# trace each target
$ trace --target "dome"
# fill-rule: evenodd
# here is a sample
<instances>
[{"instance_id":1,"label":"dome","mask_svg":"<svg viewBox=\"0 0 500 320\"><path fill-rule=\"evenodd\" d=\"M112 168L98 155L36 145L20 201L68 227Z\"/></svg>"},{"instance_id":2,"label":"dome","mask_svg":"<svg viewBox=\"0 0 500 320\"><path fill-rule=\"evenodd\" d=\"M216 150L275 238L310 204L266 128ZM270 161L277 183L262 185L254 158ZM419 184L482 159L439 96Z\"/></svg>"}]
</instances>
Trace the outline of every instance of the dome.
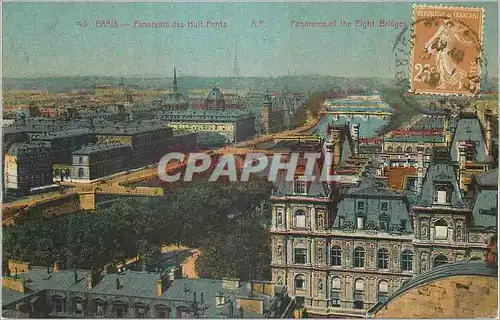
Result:
<instances>
[{"instance_id":1,"label":"dome","mask_svg":"<svg viewBox=\"0 0 500 320\"><path fill-rule=\"evenodd\" d=\"M225 108L225 104L224 95L217 87L214 87L207 96L206 103L206 104L208 108L217 109L223 109Z\"/></svg>"},{"instance_id":2,"label":"dome","mask_svg":"<svg viewBox=\"0 0 500 320\"><path fill-rule=\"evenodd\" d=\"M224 96L222 92L216 87L214 87L210 92L207 97L207 101L220 101L224 100Z\"/></svg>"}]
</instances>

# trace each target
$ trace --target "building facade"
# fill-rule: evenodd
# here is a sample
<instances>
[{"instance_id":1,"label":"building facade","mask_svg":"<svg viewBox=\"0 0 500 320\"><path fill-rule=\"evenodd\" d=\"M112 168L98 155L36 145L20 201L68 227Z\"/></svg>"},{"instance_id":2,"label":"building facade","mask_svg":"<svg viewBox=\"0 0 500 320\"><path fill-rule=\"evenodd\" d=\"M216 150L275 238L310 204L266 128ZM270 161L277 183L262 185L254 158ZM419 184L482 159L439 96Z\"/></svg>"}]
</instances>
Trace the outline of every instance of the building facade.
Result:
<instances>
[{"instance_id":1,"label":"building facade","mask_svg":"<svg viewBox=\"0 0 500 320\"><path fill-rule=\"evenodd\" d=\"M52 184L52 169L53 155L50 146L45 143L39 142L37 143L13 143L5 156L4 169L4 184L7 191L22 194L28 194L32 188L49 185Z\"/></svg>"},{"instance_id":2,"label":"building facade","mask_svg":"<svg viewBox=\"0 0 500 320\"><path fill-rule=\"evenodd\" d=\"M304 297L307 313L318 316L364 317L366 310L389 296L414 276L445 263L471 259L483 259L487 239L496 231L496 216L488 220L480 217L487 216L487 210L497 212L496 204L491 201L486 205L489 209L476 209L476 219L472 210L475 205L466 200L459 186L455 169L450 163L450 151L445 148L435 148L428 168L420 171L418 191L416 200L390 189L377 176L378 162L371 161L373 168L365 168L360 184L352 187L340 187L336 196L327 197L310 189L290 189L272 197L272 274L274 282L286 284L293 294ZM484 187L477 199L486 197ZM482 227L474 226L481 221Z\"/></svg>"},{"instance_id":3,"label":"building facade","mask_svg":"<svg viewBox=\"0 0 500 320\"><path fill-rule=\"evenodd\" d=\"M116 144L93 144L80 149L73 152L73 164L71 170L71 180L77 182L88 182L126 170L130 167L131 157L131 146L128 144Z\"/></svg>"}]
</instances>

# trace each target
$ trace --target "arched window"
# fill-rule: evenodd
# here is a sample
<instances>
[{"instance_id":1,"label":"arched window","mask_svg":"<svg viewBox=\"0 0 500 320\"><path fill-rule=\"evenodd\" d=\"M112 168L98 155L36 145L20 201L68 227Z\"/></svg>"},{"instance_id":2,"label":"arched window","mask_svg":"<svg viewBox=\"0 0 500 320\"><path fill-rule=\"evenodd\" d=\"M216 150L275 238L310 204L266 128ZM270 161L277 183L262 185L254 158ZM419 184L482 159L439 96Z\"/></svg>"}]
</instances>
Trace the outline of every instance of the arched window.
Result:
<instances>
[{"instance_id":1,"label":"arched window","mask_svg":"<svg viewBox=\"0 0 500 320\"><path fill-rule=\"evenodd\" d=\"M281 226L283 223L283 212L280 210L278 210L277 213L277 226Z\"/></svg>"},{"instance_id":2,"label":"arched window","mask_svg":"<svg viewBox=\"0 0 500 320\"><path fill-rule=\"evenodd\" d=\"M96 299L92 301L93 316L96 317L101 317L105 315L105 305L103 300L99 299Z\"/></svg>"},{"instance_id":3,"label":"arched window","mask_svg":"<svg viewBox=\"0 0 500 320\"><path fill-rule=\"evenodd\" d=\"M80 297L77 297L73 299L73 304L72 306L74 315L83 316L84 314L84 299Z\"/></svg>"},{"instance_id":4,"label":"arched window","mask_svg":"<svg viewBox=\"0 0 500 320\"><path fill-rule=\"evenodd\" d=\"M432 151L430 147L426 147L428 148L425 148L424 152L426 153L424 154L431 154L431 150Z\"/></svg>"},{"instance_id":5,"label":"arched window","mask_svg":"<svg viewBox=\"0 0 500 320\"><path fill-rule=\"evenodd\" d=\"M55 169L54 175L56 179L60 179L61 177L61 173L60 169Z\"/></svg>"},{"instance_id":6,"label":"arched window","mask_svg":"<svg viewBox=\"0 0 500 320\"><path fill-rule=\"evenodd\" d=\"M359 247L354 250L354 267L364 267L365 261L365 251L363 248Z\"/></svg>"},{"instance_id":7,"label":"arched window","mask_svg":"<svg viewBox=\"0 0 500 320\"><path fill-rule=\"evenodd\" d=\"M116 318L125 318L125 317L127 313L128 306L125 302L121 301L116 301L112 303L113 305L114 314L112 315Z\"/></svg>"},{"instance_id":8,"label":"arched window","mask_svg":"<svg viewBox=\"0 0 500 320\"><path fill-rule=\"evenodd\" d=\"M386 281L380 281L378 287L378 300L380 301L384 301L387 299L388 295L388 282Z\"/></svg>"},{"instance_id":9,"label":"arched window","mask_svg":"<svg viewBox=\"0 0 500 320\"><path fill-rule=\"evenodd\" d=\"M408 250L404 250L402 254L402 265L401 267L403 271L412 271L413 255L412 251Z\"/></svg>"},{"instance_id":10,"label":"arched window","mask_svg":"<svg viewBox=\"0 0 500 320\"><path fill-rule=\"evenodd\" d=\"M84 170L83 168L79 168L78 171L78 177L80 178L84 177Z\"/></svg>"},{"instance_id":11,"label":"arched window","mask_svg":"<svg viewBox=\"0 0 500 320\"><path fill-rule=\"evenodd\" d=\"M331 291L331 307L340 307L340 301L341 283L341 279L337 277L334 277L332 280Z\"/></svg>"},{"instance_id":12,"label":"arched window","mask_svg":"<svg viewBox=\"0 0 500 320\"><path fill-rule=\"evenodd\" d=\"M381 249L378 251L378 255L377 264L379 269L388 269L388 256L389 258L388 250L386 249Z\"/></svg>"},{"instance_id":13,"label":"arched window","mask_svg":"<svg viewBox=\"0 0 500 320\"><path fill-rule=\"evenodd\" d=\"M295 289L298 290L305 290L305 276L301 274L300 274L295 277L294 285L295 283Z\"/></svg>"},{"instance_id":14,"label":"arched window","mask_svg":"<svg viewBox=\"0 0 500 320\"><path fill-rule=\"evenodd\" d=\"M300 228L305 228L306 226L306 214L304 210L300 209L296 211L295 212L294 217L295 227Z\"/></svg>"},{"instance_id":15,"label":"arched window","mask_svg":"<svg viewBox=\"0 0 500 320\"><path fill-rule=\"evenodd\" d=\"M337 246L335 246L331 248L331 265L334 266L340 266L341 264L341 248Z\"/></svg>"},{"instance_id":16,"label":"arched window","mask_svg":"<svg viewBox=\"0 0 500 320\"><path fill-rule=\"evenodd\" d=\"M448 258L443 255L439 255L434 258L434 267L448 263Z\"/></svg>"},{"instance_id":17,"label":"arched window","mask_svg":"<svg viewBox=\"0 0 500 320\"><path fill-rule=\"evenodd\" d=\"M362 279L358 279L355 281L354 300L354 309L364 309L364 282Z\"/></svg>"},{"instance_id":18,"label":"arched window","mask_svg":"<svg viewBox=\"0 0 500 320\"><path fill-rule=\"evenodd\" d=\"M409 153L413 152L412 151L412 146L411 148L410 146L406 148L406 152Z\"/></svg>"},{"instance_id":19,"label":"arched window","mask_svg":"<svg viewBox=\"0 0 500 320\"><path fill-rule=\"evenodd\" d=\"M384 231L389 231L390 217L387 213L384 213L379 216L379 230Z\"/></svg>"},{"instance_id":20,"label":"arched window","mask_svg":"<svg viewBox=\"0 0 500 320\"><path fill-rule=\"evenodd\" d=\"M79 158L79 164L83 164L83 158L81 155Z\"/></svg>"},{"instance_id":21,"label":"arched window","mask_svg":"<svg viewBox=\"0 0 500 320\"><path fill-rule=\"evenodd\" d=\"M147 316L147 312L146 305L145 305L141 303L136 303L134 306L134 310L135 318L146 318Z\"/></svg>"},{"instance_id":22,"label":"arched window","mask_svg":"<svg viewBox=\"0 0 500 320\"><path fill-rule=\"evenodd\" d=\"M57 295L53 295L55 296L52 296L52 304L54 308L54 312L59 313L64 311L63 304L64 304L64 300L63 297Z\"/></svg>"},{"instance_id":23,"label":"arched window","mask_svg":"<svg viewBox=\"0 0 500 320\"><path fill-rule=\"evenodd\" d=\"M393 152L393 148L394 147L390 146L387 148L387 152L391 152L389 153Z\"/></svg>"},{"instance_id":24,"label":"arched window","mask_svg":"<svg viewBox=\"0 0 500 320\"><path fill-rule=\"evenodd\" d=\"M400 146L399 146L396 148L396 152L399 153L403 152L402 151L402 147Z\"/></svg>"},{"instance_id":25,"label":"arched window","mask_svg":"<svg viewBox=\"0 0 500 320\"><path fill-rule=\"evenodd\" d=\"M441 219L436 222L434 226L435 232L435 239L439 240L443 240L447 239L448 233L448 226L447 222Z\"/></svg>"}]
</instances>

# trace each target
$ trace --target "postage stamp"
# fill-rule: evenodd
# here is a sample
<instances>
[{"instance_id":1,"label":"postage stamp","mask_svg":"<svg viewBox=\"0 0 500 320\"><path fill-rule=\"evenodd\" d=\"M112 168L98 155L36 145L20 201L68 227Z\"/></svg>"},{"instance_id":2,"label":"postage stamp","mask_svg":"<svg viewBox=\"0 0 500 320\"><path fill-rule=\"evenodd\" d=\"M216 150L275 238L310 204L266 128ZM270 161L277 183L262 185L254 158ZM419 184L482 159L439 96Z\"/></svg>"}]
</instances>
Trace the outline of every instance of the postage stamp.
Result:
<instances>
[{"instance_id":1,"label":"postage stamp","mask_svg":"<svg viewBox=\"0 0 500 320\"><path fill-rule=\"evenodd\" d=\"M461 95L476 95L480 92L481 58L483 31L484 8L414 5L413 10L413 21L412 44L410 66L410 91L416 94Z\"/></svg>"}]
</instances>

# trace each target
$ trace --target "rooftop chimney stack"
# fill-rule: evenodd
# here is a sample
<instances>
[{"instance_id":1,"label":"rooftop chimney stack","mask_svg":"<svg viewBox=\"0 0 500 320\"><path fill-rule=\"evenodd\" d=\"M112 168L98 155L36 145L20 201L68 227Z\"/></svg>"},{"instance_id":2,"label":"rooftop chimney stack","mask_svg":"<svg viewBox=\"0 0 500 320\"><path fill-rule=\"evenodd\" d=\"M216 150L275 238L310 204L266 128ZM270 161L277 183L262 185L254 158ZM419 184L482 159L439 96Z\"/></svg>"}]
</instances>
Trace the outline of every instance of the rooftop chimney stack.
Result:
<instances>
[{"instance_id":1,"label":"rooftop chimney stack","mask_svg":"<svg viewBox=\"0 0 500 320\"><path fill-rule=\"evenodd\" d=\"M156 294L157 296L161 296L163 293L163 283L162 279L158 279L156 282Z\"/></svg>"},{"instance_id":2,"label":"rooftop chimney stack","mask_svg":"<svg viewBox=\"0 0 500 320\"><path fill-rule=\"evenodd\" d=\"M354 153L355 155L359 155L359 138L360 138L359 134L360 124L358 123L353 125L354 141Z\"/></svg>"},{"instance_id":3,"label":"rooftop chimney stack","mask_svg":"<svg viewBox=\"0 0 500 320\"><path fill-rule=\"evenodd\" d=\"M491 125L492 117L492 111L491 109L487 109L485 113L485 136L487 153L488 155L492 155L493 154L492 145L492 123Z\"/></svg>"},{"instance_id":4,"label":"rooftop chimney stack","mask_svg":"<svg viewBox=\"0 0 500 320\"><path fill-rule=\"evenodd\" d=\"M420 194L422 190L422 189L424 174L423 160L424 154L423 148L418 148L418 155L417 174L417 184L416 188L417 194Z\"/></svg>"},{"instance_id":5,"label":"rooftop chimney stack","mask_svg":"<svg viewBox=\"0 0 500 320\"><path fill-rule=\"evenodd\" d=\"M466 156L467 148L464 142L462 142L458 144L459 158L459 169L458 180L459 186L462 191L464 191L466 187L464 182L465 170L466 160Z\"/></svg>"},{"instance_id":6,"label":"rooftop chimney stack","mask_svg":"<svg viewBox=\"0 0 500 320\"><path fill-rule=\"evenodd\" d=\"M58 272L60 271L61 265L60 261L55 261L53 267L53 272Z\"/></svg>"},{"instance_id":7,"label":"rooftop chimney stack","mask_svg":"<svg viewBox=\"0 0 500 320\"><path fill-rule=\"evenodd\" d=\"M120 286L121 287L119 278L117 276L116 281L116 290L120 290Z\"/></svg>"}]
</instances>

